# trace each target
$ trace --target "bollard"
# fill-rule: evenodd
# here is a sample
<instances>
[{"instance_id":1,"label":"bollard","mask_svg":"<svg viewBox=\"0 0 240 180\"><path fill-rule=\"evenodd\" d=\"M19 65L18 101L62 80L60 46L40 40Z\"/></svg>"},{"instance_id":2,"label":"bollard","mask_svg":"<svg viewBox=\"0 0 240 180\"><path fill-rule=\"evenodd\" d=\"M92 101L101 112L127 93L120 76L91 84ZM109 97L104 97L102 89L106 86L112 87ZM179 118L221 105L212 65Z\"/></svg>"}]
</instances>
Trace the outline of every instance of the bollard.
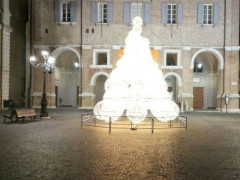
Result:
<instances>
[{"instance_id":1,"label":"bollard","mask_svg":"<svg viewBox=\"0 0 240 180\"><path fill-rule=\"evenodd\" d=\"M187 117L185 117L186 119L186 132L187 130Z\"/></svg>"},{"instance_id":2,"label":"bollard","mask_svg":"<svg viewBox=\"0 0 240 180\"><path fill-rule=\"evenodd\" d=\"M181 112L185 111L184 110L184 106L183 108L184 104L182 100L181 102Z\"/></svg>"},{"instance_id":3,"label":"bollard","mask_svg":"<svg viewBox=\"0 0 240 180\"><path fill-rule=\"evenodd\" d=\"M83 114L81 114L81 129L83 126Z\"/></svg>"},{"instance_id":4,"label":"bollard","mask_svg":"<svg viewBox=\"0 0 240 180\"><path fill-rule=\"evenodd\" d=\"M154 118L152 118L152 135L154 131Z\"/></svg>"},{"instance_id":5,"label":"bollard","mask_svg":"<svg viewBox=\"0 0 240 180\"><path fill-rule=\"evenodd\" d=\"M109 133L111 133L111 116L109 119Z\"/></svg>"}]
</instances>

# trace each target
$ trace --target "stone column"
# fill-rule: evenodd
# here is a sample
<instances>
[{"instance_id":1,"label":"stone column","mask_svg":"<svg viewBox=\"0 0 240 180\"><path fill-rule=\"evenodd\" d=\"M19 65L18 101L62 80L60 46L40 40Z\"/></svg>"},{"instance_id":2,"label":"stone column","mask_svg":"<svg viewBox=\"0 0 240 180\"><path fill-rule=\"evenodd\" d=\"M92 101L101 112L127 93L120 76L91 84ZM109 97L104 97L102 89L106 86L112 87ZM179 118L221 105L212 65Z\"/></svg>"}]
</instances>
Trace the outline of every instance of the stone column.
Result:
<instances>
[{"instance_id":1,"label":"stone column","mask_svg":"<svg viewBox=\"0 0 240 180\"><path fill-rule=\"evenodd\" d=\"M230 48L229 50L228 47L225 51L226 57L226 64L225 69L226 67L225 74L225 94L228 94L230 99L228 106L229 111L239 111L239 84L238 80L239 66L239 52L238 48L234 49L235 48ZM225 101L224 104L225 106Z\"/></svg>"},{"instance_id":2,"label":"stone column","mask_svg":"<svg viewBox=\"0 0 240 180\"><path fill-rule=\"evenodd\" d=\"M1 90L1 110L3 107L3 101L9 99L9 94L10 68L10 37L12 30L12 29L10 26L10 20L11 14L9 10L9 0L4 0L0 2L2 3L2 8L1 17L2 25L0 29L1 29L1 67L2 71L1 84L2 89Z\"/></svg>"},{"instance_id":3,"label":"stone column","mask_svg":"<svg viewBox=\"0 0 240 180\"><path fill-rule=\"evenodd\" d=\"M92 57L93 58L91 46L83 46L82 55L83 66L82 79L82 94L80 94L82 101L80 109L92 109L94 106L95 99L94 90L94 84L91 84L91 79L94 73L90 68L90 65L92 65L93 61Z\"/></svg>"},{"instance_id":4,"label":"stone column","mask_svg":"<svg viewBox=\"0 0 240 180\"><path fill-rule=\"evenodd\" d=\"M183 67L182 74L182 92L181 96L182 100L186 102L188 105L190 111L193 110L193 70L191 67L191 63L192 57L191 52L192 54L191 47L183 47L181 62Z\"/></svg>"}]
</instances>

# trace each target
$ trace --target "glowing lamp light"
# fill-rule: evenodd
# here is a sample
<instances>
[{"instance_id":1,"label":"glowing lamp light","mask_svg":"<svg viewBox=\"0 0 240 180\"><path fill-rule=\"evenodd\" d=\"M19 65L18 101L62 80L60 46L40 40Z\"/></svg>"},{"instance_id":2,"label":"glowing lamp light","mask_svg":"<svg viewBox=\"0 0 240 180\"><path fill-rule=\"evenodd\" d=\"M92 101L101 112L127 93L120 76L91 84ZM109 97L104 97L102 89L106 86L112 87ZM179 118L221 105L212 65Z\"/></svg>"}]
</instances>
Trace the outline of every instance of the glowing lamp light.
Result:
<instances>
[{"instance_id":1,"label":"glowing lamp light","mask_svg":"<svg viewBox=\"0 0 240 180\"><path fill-rule=\"evenodd\" d=\"M36 62L36 57L35 56L31 56L30 58L30 62L33 66Z\"/></svg>"},{"instance_id":2,"label":"glowing lamp light","mask_svg":"<svg viewBox=\"0 0 240 180\"><path fill-rule=\"evenodd\" d=\"M75 68L78 68L79 67L79 63L75 62L74 64Z\"/></svg>"},{"instance_id":3,"label":"glowing lamp light","mask_svg":"<svg viewBox=\"0 0 240 180\"><path fill-rule=\"evenodd\" d=\"M45 50L41 52L42 56L46 59L47 58L49 54L47 50L46 52Z\"/></svg>"},{"instance_id":4,"label":"glowing lamp light","mask_svg":"<svg viewBox=\"0 0 240 180\"><path fill-rule=\"evenodd\" d=\"M98 119L108 122L111 120L113 122L117 120L126 112L126 115L131 122L135 124L141 123L148 116L149 112L158 120L164 122L175 119L178 116L179 108L176 103L172 100L172 97L167 90L167 85L163 77L162 71L158 68L158 64L153 59L149 45L150 45L149 39L141 37L143 21L141 17L135 17L133 20L133 27L125 40L125 45L124 54L122 58L118 60L116 69L113 70L105 84L105 89L106 91L103 97L103 100L97 103L94 109L94 113Z\"/></svg>"},{"instance_id":5,"label":"glowing lamp light","mask_svg":"<svg viewBox=\"0 0 240 180\"><path fill-rule=\"evenodd\" d=\"M53 66L55 62L55 57L54 59L51 55L48 59L48 61L49 65Z\"/></svg>"},{"instance_id":6,"label":"glowing lamp light","mask_svg":"<svg viewBox=\"0 0 240 180\"><path fill-rule=\"evenodd\" d=\"M200 68L202 67L202 64L199 64L197 65L199 69Z\"/></svg>"}]
</instances>

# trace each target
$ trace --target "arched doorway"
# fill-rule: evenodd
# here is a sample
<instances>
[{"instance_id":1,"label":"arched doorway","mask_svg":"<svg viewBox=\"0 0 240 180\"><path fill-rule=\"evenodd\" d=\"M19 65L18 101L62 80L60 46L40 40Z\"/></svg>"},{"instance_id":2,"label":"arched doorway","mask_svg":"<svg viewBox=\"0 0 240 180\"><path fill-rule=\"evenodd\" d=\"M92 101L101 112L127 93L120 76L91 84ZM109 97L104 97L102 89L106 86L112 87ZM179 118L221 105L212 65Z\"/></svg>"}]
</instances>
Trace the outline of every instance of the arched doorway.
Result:
<instances>
[{"instance_id":1,"label":"arched doorway","mask_svg":"<svg viewBox=\"0 0 240 180\"><path fill-rule=\"evenodd\" d=\"M172 92L173 98L173 99L177 104L179 100L179 98L178 100L179 90L179 86L182 86L182 80L181 78L177 73L173 72L169 72L167 73L163 76L168 86L168 91L171 92Z\"/></svg>"},{"instance_id":2,"label":"arched doorway","mask_svg":"<svg viewBox=\"0 0 240 180\"><path fill-rule=\"evenodd\" d=\"M105 92L105 83L108 77L104 75L99 75L96 79L96 81L94 89L95 93L94 91L95 97L95 104L96 104L103 99L103 96Z\"/></svg>"},{"instance_id":3,"label":"arched doorway","mask_svg":"<svg viewBox=\"0 0 240 180\"><path fill-rule=\"evenodd\" d=\"M56 106L63 106L67 107L78 106L79 104L79 97L78 99L80 84L80 77L79 62L79 58L78 54L70 49L66 48L62 48L58 50L60 51L55 51L57 55L56 57L55 72L55 86L56 102Z\"/></svg>"},{"instance_id":4,"label":"arched doorway","mask_svg":"<svg viewBox=\"0 0 240 180\"><path fill-rule=\"evenodd\" d=\"M221 69L222 65L221 56L218 56L218 54L216 50L212 51L205 50L200 50L197 55L196 53L194 56L194 60L192 61L193 75L193 108L211 109L215 109L217 105L216 99L217 95L217 91L218 87L217 82L221 80L219 79L218 78L218 69Z\"/></svg>"},{"instance_id":5,"label":"arched doorway","mask_svg":"<svg viewBox=\"0 0 240 180\"><path fill-rule=\"evenodd\" d=\"M167 82L168 88L168 92L172 93L173 100L177 103L178 101L178 84L177 79L174 75L170 75L166 77L165 80Z\"/></svg>"}]
</instances>

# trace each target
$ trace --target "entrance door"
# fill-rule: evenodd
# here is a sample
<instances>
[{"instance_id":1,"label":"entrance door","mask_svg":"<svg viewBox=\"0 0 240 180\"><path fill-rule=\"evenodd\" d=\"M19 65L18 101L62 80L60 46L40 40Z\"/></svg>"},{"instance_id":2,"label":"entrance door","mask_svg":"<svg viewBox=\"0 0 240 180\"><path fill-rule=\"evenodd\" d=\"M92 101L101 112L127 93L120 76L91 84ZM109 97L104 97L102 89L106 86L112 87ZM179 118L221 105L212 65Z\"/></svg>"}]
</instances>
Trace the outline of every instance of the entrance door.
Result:
<instances>
[{"instance_id":1,"label":"entrance door","mask_svg":"<svg viewBox=\"0 0 240 180\"><path fill-rule=\"evenodd\" d=\"M194 94L193 103L193 107L196 108L201 108L203 107L204 91L204 87L193 87L193 96Z\"/></svg>"}]
</instances>

